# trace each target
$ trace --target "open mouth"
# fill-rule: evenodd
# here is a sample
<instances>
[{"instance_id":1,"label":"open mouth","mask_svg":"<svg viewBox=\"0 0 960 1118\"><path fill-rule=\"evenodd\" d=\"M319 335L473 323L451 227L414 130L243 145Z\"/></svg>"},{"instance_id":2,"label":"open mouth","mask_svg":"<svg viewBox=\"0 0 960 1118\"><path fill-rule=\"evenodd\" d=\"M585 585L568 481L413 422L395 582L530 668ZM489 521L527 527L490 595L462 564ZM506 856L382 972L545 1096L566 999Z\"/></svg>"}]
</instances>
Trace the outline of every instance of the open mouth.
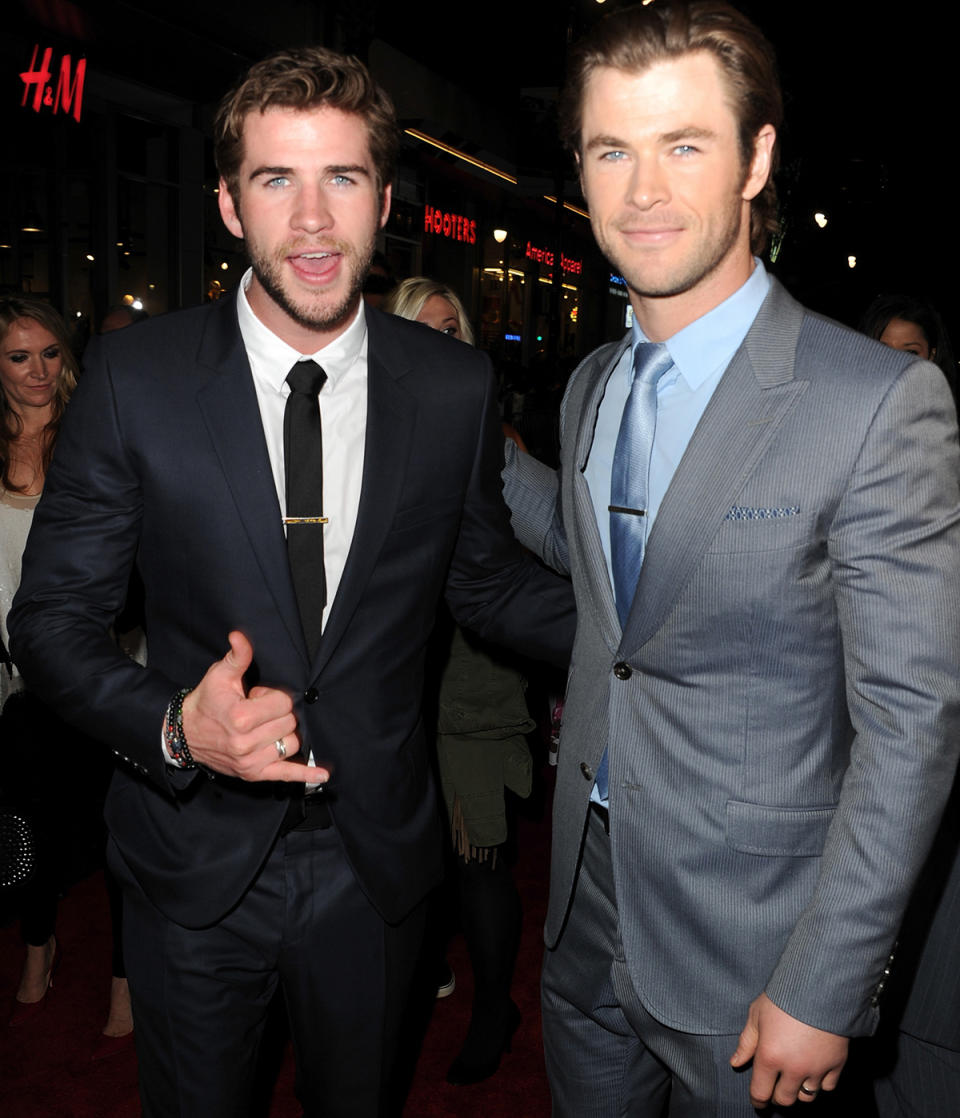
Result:
<instances>
[{"instance_id":1,"label":"open mouth","mask_svg":"<svg viewBox=\"0 0 960 1118\"><path fill-rule=\"evenodd\" d=\"M334 250L316 250L316 251L291 254L287 258L297 274L309 280L316 280L325 281L331 279L336 272L343 257L341 252Z\"/></svg>"}]
</instances>

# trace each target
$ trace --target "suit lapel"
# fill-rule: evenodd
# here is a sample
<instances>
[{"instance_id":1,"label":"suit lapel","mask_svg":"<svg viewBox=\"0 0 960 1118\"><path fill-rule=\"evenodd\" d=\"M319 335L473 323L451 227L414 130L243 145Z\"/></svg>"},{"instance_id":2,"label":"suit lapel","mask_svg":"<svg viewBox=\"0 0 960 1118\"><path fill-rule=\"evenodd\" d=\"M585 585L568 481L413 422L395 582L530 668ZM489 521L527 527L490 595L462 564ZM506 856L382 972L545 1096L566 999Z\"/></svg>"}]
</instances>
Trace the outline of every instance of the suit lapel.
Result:
<instances>
[{"instance_id":1,"label":"suit lapel","mask_svg":"<svg viewBox=\"0 0 960 1118\"><path fill-rule=\"evenodd\" d=\"M290 638L304 659L308 658L288 566L285 536L251 372L237 322L235 298L221 300L212 310L198 355L200 365L213 373L197 392L197 400L248 539Z\"/></svg>"},{"instance_id":2,"label":"suit lapel","mask_svg":"<svg viewBox=\"0 0 960 1118\"><path fill-rule=\"evenodd\" d=\"M579 545L585 557L584 568L586 589L591 601L593 615L599 619L604 638L613 651L620 642L620 624L598 526L593 498L584 474L594 437L599 410L609 379L632 340L628 333L622 341L609 349L587 374L581 405L571 400L574 411L582 416L577 433L572 483L574 510L574 523L579 534Z\"/></svg>"},{"instance_id":3,"label":"suit lapel","mask_svg":"<svg viewBox=\"0 0 960 1118\"><path fill-rule=\"evenodd\" d=\"M376 564L384 540L393 522L402 491L406 468L413 442L417 409L415 399L397 383L407 369L391 349L388 326L377 313L367 308L368 344L368 391L366 432L361 495L353 538L342 578L328 618L313 667L315 675L323 669L346 631Z\"/></svg>"},{"instance_id":4,"label":"suit lapel","mask_svg":"<svg viewBox=\"0 0 960 1118\"><path fill-rule=\"evenodd\" d=\"M631 611L619 650L625 658L633 654L660 628L751 472L755 469L787 413L806 391L807 382L794 380L795 352L804 311L774 279L771 290L746 338L724 374L697 427L667 491L650 534Z\"/></svg>"}]
</instances>

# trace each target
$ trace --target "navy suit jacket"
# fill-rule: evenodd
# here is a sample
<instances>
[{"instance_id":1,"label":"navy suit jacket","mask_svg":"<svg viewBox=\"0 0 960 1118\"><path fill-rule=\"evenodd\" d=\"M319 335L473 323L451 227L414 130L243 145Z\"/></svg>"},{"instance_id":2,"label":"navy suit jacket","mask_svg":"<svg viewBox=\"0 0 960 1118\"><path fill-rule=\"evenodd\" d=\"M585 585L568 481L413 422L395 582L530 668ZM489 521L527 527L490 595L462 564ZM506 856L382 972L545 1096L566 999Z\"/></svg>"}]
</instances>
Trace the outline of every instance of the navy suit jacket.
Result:
<instances>
[{"instance_id":1,"label":"navy suit jacket","mask_svg":"<svg viewBox=\"0 0 960 1118\"><path fill-rule=\"evenodd\" d=\"M171 769L162 758L159 729L174 689L194 685L225 651L228 631L242 629L253 643L255 660L247 679L292 692L303 743L330 772L333 820L362 888L387 921L400 920L440 877L437 814L420 711L425 647L442 594L461 623L531 654L563 659L573 635L572 599L565 584L521 556L499 491L502 445L489 362L483 355L434 331L369 310L369 402L361 501L351 550L317 655L307 654L290 577L280 513L234 298L149 321L91 345L82 381L69 406L24 557L22 585L10 617L13 655L31 686L78 726L107 743L122 760L108 798L107 819L118 853L154 904L174 920L192 928L214 923L236 903L265 860L284 814L289 788ZM145 670L119 654L108 633L135 562L144 580L149 666Z\"/></svg>"}]
</instances>

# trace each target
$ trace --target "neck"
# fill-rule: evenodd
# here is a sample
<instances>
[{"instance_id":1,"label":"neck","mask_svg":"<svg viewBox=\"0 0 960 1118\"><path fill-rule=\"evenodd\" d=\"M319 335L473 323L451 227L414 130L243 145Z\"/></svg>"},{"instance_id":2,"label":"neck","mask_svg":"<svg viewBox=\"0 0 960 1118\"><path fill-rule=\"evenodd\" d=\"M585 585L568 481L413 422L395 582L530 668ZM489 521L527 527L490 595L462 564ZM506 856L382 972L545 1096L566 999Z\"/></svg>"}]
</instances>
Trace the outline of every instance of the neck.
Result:
<instances>
[{"instance_id":1,"label":"neck","mask_svg":"<svg viewBox=\"0 0 960 1118\"><path fill-rule=\"evenodd\" d=\"M39 438L53 417L53 407L51 405L43 408L31 408L24 412L17 409L12 409L20 422L20 433L15 441L22 439L35 440Z\"/></svg>"},{"instance_id":2,"label":"neck","mask_svg":"<svg viewBox=\"0 0 960 1118\"><path fill-rule=\"evenodd\" d=\"M246 291L247 300L252 311L264 326L284 342L302 354L316 353L331 343L344 332L355 319L360 303L359 295L336 322L322 328L303 325L294 319L278 305L260 283L255 273Z\"/></svg>"},{"instance_id":3,"label":"neck","mask_svg":"<svg viewBox=\"0 0 960 1118\"><path fill-rule=\"evenodd\" d=\"M645 336L652 342L666 341L722 303L747 282L754 270L754 259L745 241L720 262L715 269L687 290L666 296L649 296L631 289L630 300L637 320Z\"/></svg>"}]
</instances>

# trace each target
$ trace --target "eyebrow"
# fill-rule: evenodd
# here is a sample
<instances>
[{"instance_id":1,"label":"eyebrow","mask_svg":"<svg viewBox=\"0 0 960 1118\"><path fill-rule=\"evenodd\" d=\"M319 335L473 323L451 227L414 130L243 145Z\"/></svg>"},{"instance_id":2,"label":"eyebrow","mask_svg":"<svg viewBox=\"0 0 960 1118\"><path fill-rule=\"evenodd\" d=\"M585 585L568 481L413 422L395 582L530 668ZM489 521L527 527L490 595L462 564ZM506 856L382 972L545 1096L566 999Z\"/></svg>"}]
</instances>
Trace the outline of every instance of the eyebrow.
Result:
<instances>
[{"instance_id":1,"label":"eyebrow","mask_svg":"<svg viewBox=\"0 0 960 1118\"><path fill-rule=\"evenodd\" d=\"M674 143L688 139L717 139L717 134L714 130L702 127L693 126L690 126L667 133L661 135L660 140L665 143Z\"/></svg>"},{"instance_id":2,"label":"eyebrow","mask_svg":"<svg viewBox=\"0 0 960 1118\"><path fill-rule=\"evenodd\" d=\"M253 169L248 176L248 182L263 176L287 176L295 174L295 168L287 166L269 166L265 165ZM326 174L351 174L360 175L370 178L371 174L369 167L361 165L329 165L323 169Z\"/></svg>"},{"instance_id":3,"label":"eyebrow","mask_svg":"<svg viewBox=\"0 0 960 1118\"><path fill-rule=\"evenodd\" d=\"M688 126L669 132L660 134L656 140L661 144L669 144L691 139L717 139L717 134L714 130L702 127ZM618 149L631 147L629 143L613 135L605 134L591 138L585 147L584 151L591 151L597 148L614 148Z\"/></svg>"}]
</instances>

